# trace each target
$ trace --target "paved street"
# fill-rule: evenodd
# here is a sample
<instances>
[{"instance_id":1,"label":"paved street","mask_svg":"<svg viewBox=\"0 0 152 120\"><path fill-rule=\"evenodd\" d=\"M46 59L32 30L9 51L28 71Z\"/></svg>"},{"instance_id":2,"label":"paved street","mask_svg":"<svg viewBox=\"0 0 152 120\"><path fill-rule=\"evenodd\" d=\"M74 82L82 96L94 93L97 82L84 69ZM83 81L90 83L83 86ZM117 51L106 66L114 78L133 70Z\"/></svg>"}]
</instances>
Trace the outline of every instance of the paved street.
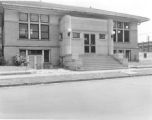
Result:
<instances>
[{"instance_id":1,"label":"paved street","mask_svg":"<svg viewBox=\"0 0 152 120\"><path fill-rule=\"evenodd\" d=\"M84 81L80 82L47 84L43 85L25 86L12 87L8 87L0 88L0 118L41 118L64 119L87 119L95 120L93 119L112 120L152 120L152 76L145 76L143 77L138 77L122 78L106 80Z\"/></svg>"}]
</instances>

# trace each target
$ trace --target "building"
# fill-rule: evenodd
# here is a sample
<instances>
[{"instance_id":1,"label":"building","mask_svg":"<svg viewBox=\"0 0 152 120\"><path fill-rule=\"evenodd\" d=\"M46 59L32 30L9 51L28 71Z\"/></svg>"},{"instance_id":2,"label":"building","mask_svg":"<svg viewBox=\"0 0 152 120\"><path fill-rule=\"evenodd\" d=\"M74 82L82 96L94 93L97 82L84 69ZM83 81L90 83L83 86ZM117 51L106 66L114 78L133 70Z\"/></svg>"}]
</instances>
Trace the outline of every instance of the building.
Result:
<instances>
[{"instance_id":1,"label":"building","mask_svg":"<svg viewBox=\"0 0 152 120\"><path fill-rule=\"evenodd\" d=\"M152 41L147 41L149 42L144 42L138 43L139 51L140 52L152 52Z\"/></svg>"},{"instance_id":2,"label":"building","mask_svg":"<svg viewBox=\"0 0 152 120\"><path fill-rule=\"evenodd\" d=\"M123 57L131 61L135 61L138 60L137 27L138 24L149 20L148 18L137 16L119 13L89 8L88 8L60 5L42 2L22 1L2 1L0 7L0 12L1 14L0 18L1 34L3 33L0 44L1 44L1 50L7 63L8 64L12 64L12 57L18 54L27 58L31 66L35 64L39 65L46 64L57 65L62 64L67 67L71 69L81 69L87 61L94 62L94 64L103 61L104 64L96 64L96 67L106 64L107 66L111 63L117 60L121 60L114 54L123 54ZM90 65L88 63L86 66Z\"/></svg>"}]
</instances>

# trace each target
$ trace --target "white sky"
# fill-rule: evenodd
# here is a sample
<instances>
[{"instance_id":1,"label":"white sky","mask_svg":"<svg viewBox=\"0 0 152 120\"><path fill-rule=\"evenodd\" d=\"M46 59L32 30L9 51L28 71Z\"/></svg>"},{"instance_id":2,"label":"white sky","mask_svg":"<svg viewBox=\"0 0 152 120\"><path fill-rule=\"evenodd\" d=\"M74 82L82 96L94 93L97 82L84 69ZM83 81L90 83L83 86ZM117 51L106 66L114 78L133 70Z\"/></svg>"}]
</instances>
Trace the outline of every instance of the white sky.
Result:
<instances>
[{"instance_id":1,"label":"white sky","mask_svg":"<svg viewBox=\"0 0 152 120\"><path fill-rule=\"evenodd\" d=\"M93 8L101 9L105 10L118 12L131 14L140 16L147 17L151 19L152 19L152 4L151 0L40 0L43 2L48 2L60 4L70 5L86 7L90 7L91 6ZM139 25L138 34L139 39L138 37L139 42L146 41L148 40L146 39L149 34L151 42L152 40L152 21L148 21L150 22L141 23L143 24ZM34 0L37 1L41 1L39 0Z\"/></svg>"}]
</instances>

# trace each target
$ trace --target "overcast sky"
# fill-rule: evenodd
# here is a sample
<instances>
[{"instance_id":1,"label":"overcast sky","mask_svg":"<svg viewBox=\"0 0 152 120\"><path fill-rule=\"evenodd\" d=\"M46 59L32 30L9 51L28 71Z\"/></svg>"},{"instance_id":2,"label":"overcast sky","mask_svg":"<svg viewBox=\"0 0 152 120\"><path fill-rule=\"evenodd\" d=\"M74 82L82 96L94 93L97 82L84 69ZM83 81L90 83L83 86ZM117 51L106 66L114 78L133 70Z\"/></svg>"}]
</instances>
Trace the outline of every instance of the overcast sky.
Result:
<instances>
[{"instance_id":1,"label":"overcast sky","mask_svg":"<svg viewBox=\"0 0 152 120\"><path fill-rule=\"evenodd\" d=\"M151 19L152 19L152 4L151 0L40 0L43 2L48 2L60 4L70 5L86 7L90 7L100 9L112 11L118 12L131 14L140 16L147 17ZM147 40L146 38L149 34L151 42L152 40L152 21L148 21L150 22L141 23L143 24L139 25L138 33L139 35L139 42L145 41ZM37 1L41 1L39 0L34 0Z\"/></svg>"}]
</instances>

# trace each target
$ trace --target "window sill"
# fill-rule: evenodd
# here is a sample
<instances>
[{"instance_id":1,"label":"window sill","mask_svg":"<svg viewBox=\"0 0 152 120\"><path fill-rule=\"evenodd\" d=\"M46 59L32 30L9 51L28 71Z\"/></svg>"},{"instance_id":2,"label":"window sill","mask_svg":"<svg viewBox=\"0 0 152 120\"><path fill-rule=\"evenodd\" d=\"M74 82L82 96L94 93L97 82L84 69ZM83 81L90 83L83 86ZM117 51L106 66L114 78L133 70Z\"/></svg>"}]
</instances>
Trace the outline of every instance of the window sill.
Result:
<instances>
[{"instance_id":1,"label":"window sill","mask_svg":"<svg viewBox=\"0 0 152 120\"><path fill-rule=\"evenodd\" d=\"M113 43L120 44L130 44L132 42L115 42Z\"/></svg>"},{"instance_id":2,"label":"window sill","mask_svg":"<svg viewBox=\"0 0 152 120\"><path fill-rule=\"evenodd\" d=\"M24 41L51 41L48 39L21 39L23 38L17 40Z\"/></svg>"}]
</instances>

